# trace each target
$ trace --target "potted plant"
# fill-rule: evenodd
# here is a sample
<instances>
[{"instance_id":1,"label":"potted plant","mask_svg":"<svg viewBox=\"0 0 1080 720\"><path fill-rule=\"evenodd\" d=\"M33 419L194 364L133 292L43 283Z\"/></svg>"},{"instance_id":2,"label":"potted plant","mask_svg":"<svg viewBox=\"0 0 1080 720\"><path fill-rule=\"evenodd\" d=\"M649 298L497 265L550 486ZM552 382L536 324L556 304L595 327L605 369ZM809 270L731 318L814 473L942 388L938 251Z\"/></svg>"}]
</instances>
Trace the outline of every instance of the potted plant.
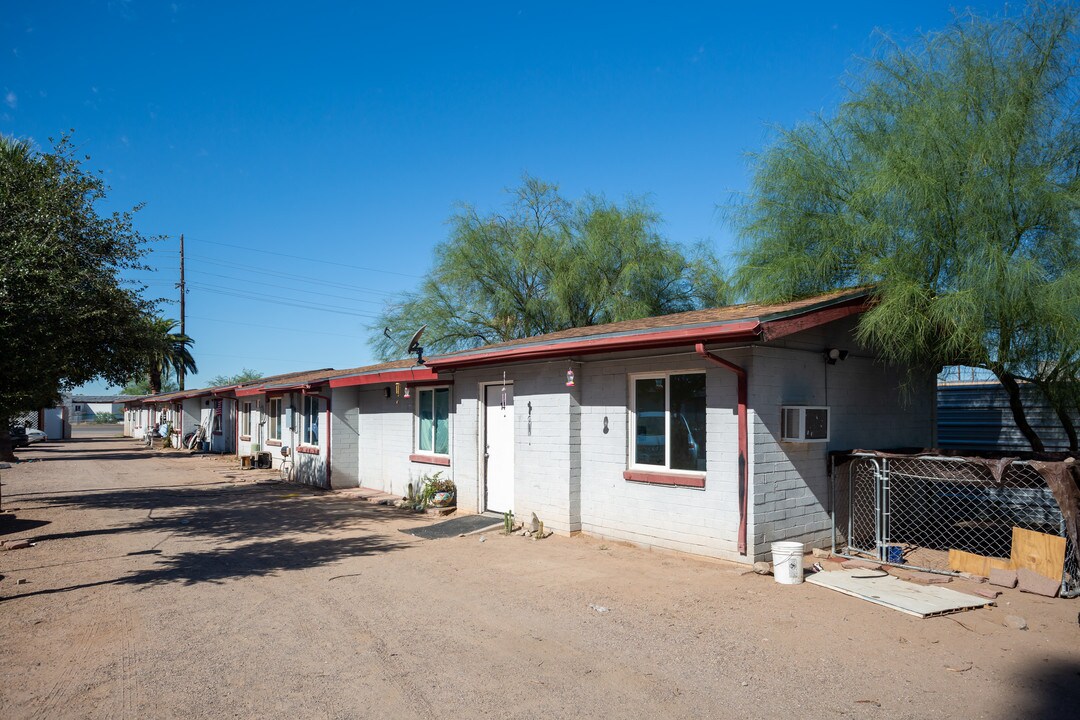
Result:
<instances>
[{"instance_id":1,"label":"potted plant","mask_svg":"<svg viewBox=\"0 0 1080 720\"><path fill-rule=\"evenodd\" d=\"M456 487L453 481L441 477L441 472L437 473L428 479L425 485L426 494L430 495L430 504L434 507L446 508L454 506L456 502Z\"/></svg>"}]
</instances>

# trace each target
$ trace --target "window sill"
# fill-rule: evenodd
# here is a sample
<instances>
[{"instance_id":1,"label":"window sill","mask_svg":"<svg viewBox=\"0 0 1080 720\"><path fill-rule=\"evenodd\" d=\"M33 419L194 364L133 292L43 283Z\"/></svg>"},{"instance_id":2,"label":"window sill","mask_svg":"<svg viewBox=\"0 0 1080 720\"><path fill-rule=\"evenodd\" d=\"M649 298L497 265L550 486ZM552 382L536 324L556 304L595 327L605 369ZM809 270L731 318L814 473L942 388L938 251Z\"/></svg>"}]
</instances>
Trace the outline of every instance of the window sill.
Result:
<instances>
[{"instance_id":1,"label":"window sill","mask_svg":"<svg viewBox=\"0 0 1080 720\"><path fill-rule=\"evenodd\" d=\"M242 441L249 441L251 440L251 436L249 435L240 435L239 438Z\"/></svg>"},{"instance_id":2,"label":"window sill","mask_svg":"<svg viewBox=\"0 0 1080 720\"><path fill-rule=\"evenodd\" d=\"M296 452L306 454L314 454L316 455L320 453L320 450L318 446L313 446L301 445L296 448Z\"/></svg>"},{"instance_id":3,"label":"window sill","mask_svg":"<svg viewBox=\"0 0 1080 720\"><path fill-rule=\"evenodd\" d=\"M423 454L411 454L408 459L412 462L443 466L450 466L450 458L446 456L442 456Z\"/></svg>"},{"instance_id":4,"label":"window sill","mask_svg":"<svg viewBox=\"0 0 1080 720\"><path fill-rule=\"evenodd\" d=\"M282 441L278 440L269 439L265 441L265 446L276 447L282 447Z\"/></svg>"},{"instance_id":5,"label":"window sill","mask_svg":"<svg viewBox=\"0 0 1080 720\"><path fill-rule=\"evenodd\" d=\"M660 471L628 470L623 473L624 480L643 483L661 485L704 489L706 476L702 474L685 474Z\"/></svg>"}]
</instances>

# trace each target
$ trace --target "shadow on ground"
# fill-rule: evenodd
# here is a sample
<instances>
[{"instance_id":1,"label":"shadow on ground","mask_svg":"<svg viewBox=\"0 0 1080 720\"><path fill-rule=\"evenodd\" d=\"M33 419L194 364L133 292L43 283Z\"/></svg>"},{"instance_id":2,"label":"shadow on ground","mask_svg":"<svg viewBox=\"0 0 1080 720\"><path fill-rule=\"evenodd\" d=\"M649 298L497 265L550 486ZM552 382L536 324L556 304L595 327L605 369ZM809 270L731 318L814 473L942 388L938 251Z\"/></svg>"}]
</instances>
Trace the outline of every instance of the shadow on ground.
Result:
<instances>
[{"instance_id":1,"label":"shadow on ground","mask_svg":"<svg viewBox=\"0 0 1080 720\"><path fill-rule=\"evenodd\" d=\"M1061 718L1076 717L1080 707L1080 662L1071 659L1059 658L1048 658L1043 662L1032 665L1020 685L1028 690L1028 695L1024 699L1025 711L1016 717L1023 717L1029 720L1057 720Z\"/></svg>"},{"instance_id":2,"label":"shadow on ground","mask_svg":"<svg viewBox=\"0 0 1080 720\"><path fill-rule=\"evenodd\" d=\"M92 510L142 510L141 518L127 524L34 536L35 542L150 532L159 541L164 530L170 540L197 541L203 548L171 554L153 548L126 554L157 556L156 565L114 579L25 592L1 600L52 594L107 585L151 586L177 582L188 584L229 580L311 568L353 557L390 552L409 546L373 532L379 525L402 516L392 508L378 507L289 484L235 485L214 483L200 486L158 486L91 492L81 491L22 498L44 507Z\"/></svg>"},{"instance_id":3,"label":"shadow on ground","mask_svg":"<svg viewBox=\"0 0 1080 720\"><path fill-rule=\"evenodd\" d=\"M188 585L206 582L219 583L231 580L272 575L285 571L302 570L344 559L395 551L405 546L382 538L369 535L351 538L310 540L283 539L222 548L218 547L203 551L192 551L164 557L152 568L136 571L115 579L37 590L0 598L0 602L36 596L49 595L106 586L132 586L149 587L177 582ZM153 554L148 552L130 554Z\"/></svg>"},{"instance_id":4,"label":"shadow on ground","mask_svg":"<svg viewBox=\"0 0 1080 720\"><path fill-rule=\"evenodd\" d=\"M50 524L50 521L24 519L5 514L0 514L0 535L4 535L14 533L32 530Z\"/></svg>"}]
</instances>

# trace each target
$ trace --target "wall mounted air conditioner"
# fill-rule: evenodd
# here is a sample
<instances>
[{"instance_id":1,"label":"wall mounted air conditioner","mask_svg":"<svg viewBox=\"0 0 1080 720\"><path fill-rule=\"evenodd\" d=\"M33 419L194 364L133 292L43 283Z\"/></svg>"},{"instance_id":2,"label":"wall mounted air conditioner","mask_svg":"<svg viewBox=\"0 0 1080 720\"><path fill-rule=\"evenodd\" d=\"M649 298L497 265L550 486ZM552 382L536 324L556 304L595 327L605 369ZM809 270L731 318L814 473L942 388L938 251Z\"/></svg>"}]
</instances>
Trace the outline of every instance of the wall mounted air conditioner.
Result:
<instances>
[{"instance_id":1,"label":"wall mounted air conditioner","mask_svg":"<svg viewBox=\"0 0 1080 720\"><path fill-rule=\"evenodd\" d=\"M782 406L781 411L781 442L828 442L830 433L830 414L829 407L823 406Z\"/></svg>"}]
</instances>

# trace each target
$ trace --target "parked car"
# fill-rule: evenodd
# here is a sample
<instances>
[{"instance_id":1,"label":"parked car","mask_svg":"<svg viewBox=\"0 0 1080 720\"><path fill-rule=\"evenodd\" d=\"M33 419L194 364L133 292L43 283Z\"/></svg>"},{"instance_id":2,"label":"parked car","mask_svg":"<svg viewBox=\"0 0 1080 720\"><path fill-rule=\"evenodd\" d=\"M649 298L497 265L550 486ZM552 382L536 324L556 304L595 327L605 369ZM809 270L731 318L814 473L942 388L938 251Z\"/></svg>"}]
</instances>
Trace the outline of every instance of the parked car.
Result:
<instances>
[{"instance_id":1,"label":"parked car","mask_svg":"<svg viewBox=\"0 0 1080 720\"><path fill-rule=\"evenodd\" d=\"M644 411L637 414L636 459L637 464L665 465L665 413L658 411ZM671 417L672 449L672 466L685 468L696 465L699 451L697 443L684 416L674 412Z\"/></svg>"},{"instance_id":2,"label":"parked car","mask_svg":"<svg viewBox=\"0 0 1080 720\"><path fill-rule=\"evenodd\" d=\"M29 443L31 444L39 442L47 442L48 438L47 434L41 430L33 428L27 428L25 431Z\"/></svg>"},{"instance_id":3,"label":"parked car","mask_svg":"<svg viewBox=\"0 0 1080 720\"><path fill-rule=\"evenodd\" d=\"M26 428L21 426L13 426L9 428L9 434L13 447L27 447L30 443Z\"/></svg>"}]
</instances>

